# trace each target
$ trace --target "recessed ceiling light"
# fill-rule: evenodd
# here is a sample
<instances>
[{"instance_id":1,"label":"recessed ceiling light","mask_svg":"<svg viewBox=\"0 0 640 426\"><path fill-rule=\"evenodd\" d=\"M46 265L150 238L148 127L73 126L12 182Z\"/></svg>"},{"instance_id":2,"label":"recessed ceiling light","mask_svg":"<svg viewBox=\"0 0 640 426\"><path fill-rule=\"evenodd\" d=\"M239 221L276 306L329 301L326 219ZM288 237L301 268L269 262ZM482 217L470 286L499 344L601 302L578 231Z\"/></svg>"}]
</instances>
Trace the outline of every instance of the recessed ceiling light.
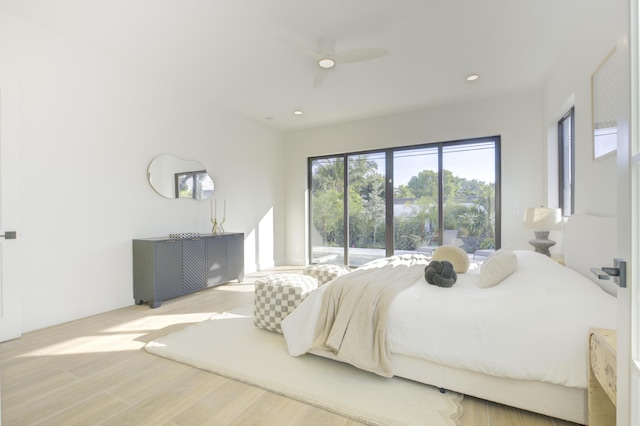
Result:
<instances>
[{"instance_id":1,"label":"recessed ceiling light","mask_svg":"<svg viewBox=\"0 0 640 426\"><path fill-rule=\"evenodd\" d=\"M294 115L298 115L299 116L303 114L304 113L300 110L296 110L292 113L294 113Z\"/></svg>"},{"instance_id":2,"label":"recessed ceiling light","mask_svg":"<svg viewBox=\"0 0 640 426\"><path fill-rule=\"evenodd\" d=\"M323 58L318 61L318 65L320 68L327 69L333 68L335 66L335 62L333 59L329 58Z\"/></svg>"},{"instance_id":3,"label":"recessed ceiling light","mask_svg":"<svg viewBox=\"0 0 640 426\"><path fill-rule=\"evenodd\" d=\"M479 77L480 76L476 74L472 74L466 77L467 81L474 81L478 79Z\"/></svg>"}]
</instances>

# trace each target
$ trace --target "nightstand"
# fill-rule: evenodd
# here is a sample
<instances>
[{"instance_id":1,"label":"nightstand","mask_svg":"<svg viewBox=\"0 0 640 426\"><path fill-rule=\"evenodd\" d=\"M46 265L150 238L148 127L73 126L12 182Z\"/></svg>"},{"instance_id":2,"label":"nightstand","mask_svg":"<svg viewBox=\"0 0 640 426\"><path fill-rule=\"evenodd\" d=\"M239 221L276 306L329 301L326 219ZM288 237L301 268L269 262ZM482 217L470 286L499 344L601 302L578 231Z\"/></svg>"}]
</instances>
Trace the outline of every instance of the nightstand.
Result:
<instances>
[{"instance_id":1,"label":"nightstand","mask_svg":"<svg viewBox=\"0 0 640 426\"><path fill-rule=\"evenodd\" d=\"M557 262L562 265L565 266L565 262L564 257L563 255L559 255L553 254L549 257Z\"/></svg>"},{"instance_id":2,"label":"nightstand","mask_svg":"<svg viewBox=\"0 0 640 426\"><path fill-rule=\"evenodd\" d=\"M617 351L617 338L616 331L612 330L594 328L589 331L588 403L589 413L589 426L610 425L615 425L616 421L617 365L616 361Z\"/></svg>"}]
</instances>

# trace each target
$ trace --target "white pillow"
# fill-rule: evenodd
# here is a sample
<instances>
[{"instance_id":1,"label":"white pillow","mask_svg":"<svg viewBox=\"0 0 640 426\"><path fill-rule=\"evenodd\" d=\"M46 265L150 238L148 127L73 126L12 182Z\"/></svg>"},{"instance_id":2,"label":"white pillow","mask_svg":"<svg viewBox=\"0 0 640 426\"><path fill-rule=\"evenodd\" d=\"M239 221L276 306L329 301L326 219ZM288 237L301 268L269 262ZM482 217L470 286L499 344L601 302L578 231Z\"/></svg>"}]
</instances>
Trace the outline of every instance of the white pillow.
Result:
<instances>
[{"instance_id":1,"label":"white pillow","mask_svg":"<svg viewBox=\"0 0 640 426\"><path fill-rule=\"evenodd\" d=\"M480 270L480 277L479 288L485 288L495 286L511 274L517 269L517 256L513 251L506 249L500 249L488 257L483 263Z\"/></svg>"}]
</instances>

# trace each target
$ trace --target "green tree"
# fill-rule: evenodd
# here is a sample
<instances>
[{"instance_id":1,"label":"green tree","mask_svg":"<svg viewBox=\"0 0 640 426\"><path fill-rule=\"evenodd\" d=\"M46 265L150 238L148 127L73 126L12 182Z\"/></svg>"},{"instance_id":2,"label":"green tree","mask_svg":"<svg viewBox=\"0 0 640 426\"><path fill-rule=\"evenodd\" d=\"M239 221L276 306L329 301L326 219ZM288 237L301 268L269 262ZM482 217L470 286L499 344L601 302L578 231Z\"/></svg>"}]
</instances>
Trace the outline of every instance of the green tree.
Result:
<instances>
[{"instance_id":1,"label":"green tree","mask_svg":"<svg viewBox=\"0 0 640 426\"><path fill-rule=\"evenodd\" d=\"M332 245L336 245L335 236L335 231L342 228L343 218L343 208L342 191L338 191L332 188L327 190L319 191L315 191L312 199L314 226L321 233L323 244Z\"/></svg>"},{"instance_id":2,"label":"green tree","mask_svg":"<svg viewBox=\"0 0 640 426\"><path fill-rule=\"evenodd\" d=\"M430 170L425 170L418 173L418 175L411 178L407 184L408 189L414 194L415 198L420 198L427 197L431 199L437 199L438 193L438 176L437 172Z\"/></svg>"},{"instance_id":3,"label":"green tree","mask_svg":"<svg viewBox=\"0 0 640 426\"><path fill-rule=\"evenodd\" d=\"M375 248L377 246L376 235L379 226L385 224L385 209L384 188L384 177L377 175L382 179L372 179L370 183L370 191L367 198L364 200L362 213L365 221L372 233L372 243Z\"/></svg>"}]
</instances>

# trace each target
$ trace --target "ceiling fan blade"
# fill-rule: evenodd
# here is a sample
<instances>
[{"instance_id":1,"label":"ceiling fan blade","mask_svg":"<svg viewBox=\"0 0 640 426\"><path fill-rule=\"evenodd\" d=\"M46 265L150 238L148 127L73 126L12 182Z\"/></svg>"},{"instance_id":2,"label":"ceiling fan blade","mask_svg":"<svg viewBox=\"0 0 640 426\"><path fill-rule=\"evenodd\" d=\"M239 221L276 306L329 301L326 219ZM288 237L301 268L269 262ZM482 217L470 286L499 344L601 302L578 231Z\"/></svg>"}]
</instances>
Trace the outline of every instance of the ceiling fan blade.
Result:
<instances>
[{"instance_id":1,"label":"ceiling fan blade","mask_svg":"<svg viewBox=\"0 0 640 426\"><path fill-rule=\"evenodd\" d=\"M315 75L314 80L314 88L318 88L319 87L323 84L327 77L329 73L329 70L327 69L318 68Z\"/></svg>"},{"instance_id":2,"label":"ceiling fan blade","mask_svg":"<svg viewBox=\"0 0 640 426\"><path fill-rule=\"evenodd\" d=\"M316 60L319 60L325 56L317 51L304 47L297 43L287 39L279 37L278 40L284 44L294 49L298 53Z\"/></svg>"},{"instance_id":3,"label":"ceiling fan blade","mask_svg":"<svg viewBox=\"0 0 640 426\"><path fill-rule=\"evenodd\" d=\"M383 48L366 48L362 49L352 50L333 55L336 62L343 63L350 63L364 61L378 58L384 56L388 54L387 50Z\"/></svg>"},{"instance_id":4,"label":"ceiling fan blade","mask_svg":"<svg viewBox=\"0 0 640 426\"><path fill-rule=\"evenodd\" d=\"M299 46L296 46L296 49L303 55L312 58L317 61L325 57L325 55L323 55L317 52L307 48Z\"/></svg>"},{"instance_id":5,"label":"ceiling fan blade","mask_svg":"<svg viewBox=\"0 0 640 426\"><path fill-rule=\"evenodd\" d=\"M335 52L335 40L328 38L322 38L318 40L318 50L321 55L326 56L333 56Z\"/></svg>"}]
</instances>

